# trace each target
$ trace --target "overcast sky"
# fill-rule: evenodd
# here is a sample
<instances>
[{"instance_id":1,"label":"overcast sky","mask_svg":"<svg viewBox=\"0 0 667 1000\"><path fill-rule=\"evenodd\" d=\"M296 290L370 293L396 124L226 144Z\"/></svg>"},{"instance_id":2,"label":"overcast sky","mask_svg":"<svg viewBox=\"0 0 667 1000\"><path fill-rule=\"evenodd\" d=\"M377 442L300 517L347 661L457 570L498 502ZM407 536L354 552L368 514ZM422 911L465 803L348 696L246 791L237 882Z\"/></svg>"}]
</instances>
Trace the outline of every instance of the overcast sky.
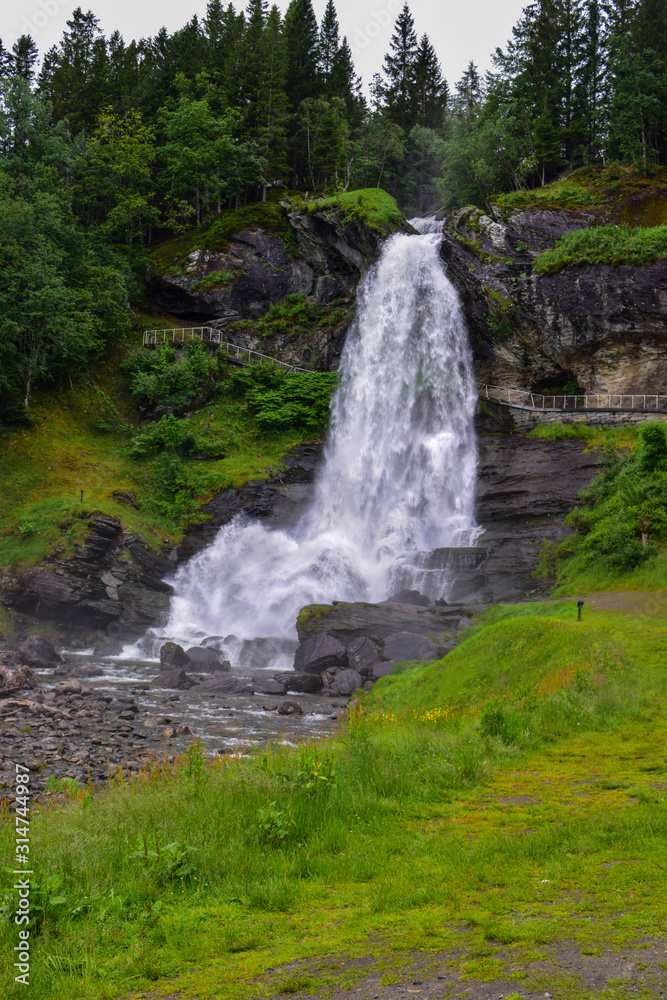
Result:
<instances>
[{"instance_id":1,"label":"overcast sky","mask_svg":"<svg viewBox=\"0 0 667 1000\"><path fill-rule=\"evenodd\" d=\"M470 59L483 71L491 67L490 56L496 46L504 46L527 0L409 0L418 34L427 33L435 47L450 87L460 78ZM207 0L83 0L81 8L94 10L106 35L118 28L126 41L155 34L163 25L171 32L181 27L195 14L203 16ZM393 24L404 0L336 0L342 33L347 36L353 51L357 71L362 75L366 89L373 73L380 68L391 37ZM33 36L42 54L59 40L76 2L68 0L2 0L0 7L0 37L8 49L19 34L29 34ZM313 0L317 16L320 21L327 0ZM284 12L290 0L277 0L279 8ZM239 10L244 4L238 0L235 5Z\"/></svg>"}]
</instances>

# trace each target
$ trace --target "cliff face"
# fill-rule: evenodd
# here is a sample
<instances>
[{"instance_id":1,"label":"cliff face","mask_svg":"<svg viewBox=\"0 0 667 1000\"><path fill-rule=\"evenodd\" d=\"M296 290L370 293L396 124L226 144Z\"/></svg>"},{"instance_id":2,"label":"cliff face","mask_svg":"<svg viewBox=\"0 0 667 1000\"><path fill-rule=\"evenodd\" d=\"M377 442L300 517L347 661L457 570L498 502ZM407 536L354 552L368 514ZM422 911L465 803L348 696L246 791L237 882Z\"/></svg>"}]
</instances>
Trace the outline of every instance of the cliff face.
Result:
<instances>
[{"instance_id":1,"label":"cliff face","mask_svg":"<svg viewBox=\"0 0 667 1000\"><path fill-rule=\"evenodd\" d=\"M577 383L584 392L659 392L667 377L667 263L661 262L644 266L595 266L572 269L541 277L532 272L532 262L540 253L550 249L565 232L590 225L596 216L559 209L521 211L504 221L497 210L494 218L470 208L454 214L445 232L441 252L448 274L459 290L469 325L479 382L534 389Z\"/></svg>"}]
</instances>

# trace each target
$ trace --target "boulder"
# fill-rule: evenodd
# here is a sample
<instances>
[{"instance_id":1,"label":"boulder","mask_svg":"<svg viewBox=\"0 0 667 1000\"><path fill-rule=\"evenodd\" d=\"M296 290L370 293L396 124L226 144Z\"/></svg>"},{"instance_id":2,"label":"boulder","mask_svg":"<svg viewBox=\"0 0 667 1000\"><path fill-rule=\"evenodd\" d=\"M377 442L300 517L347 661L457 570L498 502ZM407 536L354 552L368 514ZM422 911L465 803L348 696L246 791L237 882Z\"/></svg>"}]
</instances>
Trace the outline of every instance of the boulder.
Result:
<instances>
[{"instance_id":1,"label":"boulder","mask_svg":"<svg viewBox=\"0 0 667 1000\"><path fill-rule=\"evenodd\" d=\"M330 635L324 633L308 639L300 645L296 652L294 662L294 671L319 674L330 667L346 666L348 661L346 648L340 641Z\"/></svg>"},{"instance_id":2,"label":"boulder","mask_svg":"<svg viewBox=\"0 0 667 1000\"><path fill-rule=\"evenodd\" d=\"M284 678L287 684L287 689L293 692L315 694L322 690L323 683L321 674L315 674L287 672L285 674L275 675L278 679Z\"/></svg>"},{"instance_id":3,"label":"boulder","mask_svg":"<svg viewBox=\"0 0 667 1000\"><path fill-rule=\"evenodd\" d=\"M347 645L348 662L350 667L354 669L363 676L367 675L371 672L373 665L380 662L381 658L377 645L368 637L362 637L353 640Z\"/></svg>"},{"instance_id":4,"label":"boulder","mask_svg":"<svg viewBox=\"0 0 667 1000\"><path fill-rule=\"evenodd\" d=\"M252 639L244 640L238 653L238 664L255 669L269 667L282 657L293 655L296 647L295 640L280 637L260 637Z\"/></svg>"},{"instance_id":5,"label":"boulder","mask_svg":"<svg viewBox=\"0 0 667 1000\"><path fill-rule=\"evenodd\" d=\"M329 304L335 299L345 295L347 291L336 277L330 274L325 274L317 279L315 298L317 306L324 306Z\"/></svg>"},{"instance_id":6,"label":"boulder","mask_svg":"<svg viewBox=\"0 0 667 1000\"><path fill-rule=\"evenodd\" d=\"M393 603L417 606L428 607L431 603L428 597L415 590L402 590L388 598L388 602Z\"/></svg>"},{"instance_id":7,"label":"boulder","mask_svg":"<svg viewBox=\"0 0 667 1000\"><path fill-rule=\"evenodd\" d=\"M370 679L373 681L392 673L394 668L394 661L383 661L373 665L370 676Z\"/></svg>"},{"instance_id":8,"label":"boulder","mask_svg":"<svg viewBox=\"0 0 667 1000\"><path fill-rule=\"evenodd\" d=\"M399 661L424 660L434 660L440 658L445 652L444 648L424 636L408 632L398 632L388 637L385 643L384 650L387 660Z\"/></svg>"},{"instance_id":9,"label":"boulder","mask_svg":"<svg viewBox=\"0 0 667 1000\"><path fill-rule=\"evenodd\" d=\"M93 664L86 665L80 665L71 671L72 676L82 678L89 678L102 676L104 672L103 669Z\"/></svg>"},{"instance_id":10,"label":"boulder","mask_svg":"<svg viewBox=\"0 0 667 1000\"><path fill-rule=\"evenodd\" d=\"M18 651L23 662L29 666L43 669L51 666L61 660L51 640L41 635L37 634L30 637L20 645Z\"/></svg>"},{"instance_id":11,"label":"boulder","mask_svg":"<svg viewBox=\"0 0 667 1000\"><path fill-rule=\"evenodd\" d=\"M324 682L323 693L332 696L343 696L350 695L362 686L362 677L356 670L348 668L341 668L343 669L329 670L324 672L322 676Z\"/></svg>"},{"instance_id":12,"label":"boulder","mask_svg":"<svg viewBox=\"0 0 667 1000\"><path fill-rule=\"evenodd\" d=\"M249 694L253 694L253 688L250 683L240 678L230 675L222 676L220 675L197 684L192 690L211 693Z\"/></svg>"},{"instance_id":13,"label":"boulder","mask_svg":"<svg viewBox=\"0 0 667 1000\"><path fill-rule=\"evenodd\" d=\"M189 662L189 658L182 647L174 642L168 641L161 646L160 653L160 666L164 669L183 667L187 666Z\"/></svg>"},{"instance_id":14,"label":"boulder","mask_svg":"<svg viewBox=\"0 0 667 1000\"><path fill-rule=\"evenodd\" d=\"M287 683L285 680L259 675L253 675L252 682L255 693L270 695L282 695L286 694L287 688Z\"/></svg>"},{"instance_id":15,"label":"boulder","mask_svg":"<svg viewBox=\"0 0 667 1000\"><path fill-rule=\"evenodd\" d=\"M278 708L278 714L283 715L303 715L303 710L299 704L300 703L290 700L284 700Z\"/></svg>"},{"instance_id":16,"label":"boulder","mask_svg":"<svg viewBox=\"0 0 667 1000\"><path fill-rule=\"evenodd\" d=\"M224 659L222 655L217 649L211 647L197 646L186 649L185 654L187 661L186 666L206 672L227 672L231 670L231 665L229 661Z\"/></svg>"},{"instance_id":17,"label":"boulder","mask_svg":"<svg viewBox=\"0 0 667 1000\"><path fill-rule=\"evenodd\" d=\"M193 682L188 677L185 671L182 667L174 667L173 669L156 677L151 683L151 687L157 687L173 689L187 689L193 686Z\"/></svg>"},{"instance_id":18,"label":"boulder","mask_svg":"<svg viewBox=\"0 0 667 1000\"><path fill-rule=\"evenodd\" d=\"M68 695L81 694L83 690L82 686L78 680L72 680L61 682L55 685L54 690L57 695Z\"/></svg>"}]
</instances>

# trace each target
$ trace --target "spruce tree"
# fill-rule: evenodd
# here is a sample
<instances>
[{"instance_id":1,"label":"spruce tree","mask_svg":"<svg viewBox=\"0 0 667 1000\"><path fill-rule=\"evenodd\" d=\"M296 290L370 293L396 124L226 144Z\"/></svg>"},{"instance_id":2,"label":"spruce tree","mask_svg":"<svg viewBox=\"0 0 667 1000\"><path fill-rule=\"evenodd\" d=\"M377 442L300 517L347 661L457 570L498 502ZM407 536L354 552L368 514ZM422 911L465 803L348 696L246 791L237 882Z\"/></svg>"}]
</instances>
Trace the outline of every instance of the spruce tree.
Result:
<instances>
[{"instance_id":1,"label":"spruce tree","mask_svg":"<svg viewBox=\"0 0 667 1000\"><path fill-rule=\"evenodd\" d=\"M434 49L425 33L421 39L415 61L415 111L418 124L427 128L437 130L442 128L444 115L448 98L448 89L447 84L442 75L441 68Z\"/></svg>"},{"instance_id":2,"label":"spruce tree","mask_svg":"<svg viewBox=\"0 0 667 1000\"><path fill-rule=\"evenodd\" d=\"M319 48L318 27L311 0L291 0L284 20L284 31L287 58L286 93L292 109L296 111L300 105L301 101L317 92L318 88L318 66Z\"/></svg>"},{"instance_id":3,"label":"spruce tree","mask_svg":"<svg viewBox=\"0 0 667 1000\"><path fill-rule=\"evenodd\" d=\"M13 46L12 51L12 66L13 74L31 83L33 82L35 75L35 67L39 57L37 46L30 35L22 35Z\"/></svg>"},{"instance_id":4,"label":"spruce tree","mask_svg":"<svg viewBox=\"0 0 667 1000\"><path fill-rule=\"evenodd\" d=\"M251 134L255 134L258 122L258 102L263 73L261 43L266 21L267 0L248 0L245 21L245 28L242 38L239 56L239 95L246 125Z\"/></svg>"},{"instance_id":5,"label":"spruce tree","mask_svg":"<svg viewBox=\"0 0 667 1000\"><path fill-rule=\"evenodd\" d=\"M319 33L318 60L319 71L322 79L325 94L329 95L329 88L337 57L340 47L340 38L338 18L333 0L328 0L326 5Z\"/></svg>"},{"instance_id":6,"label":"spruce tree","mask_svg":"<svg viewBox=\"0 0 667 1000\"><path fill-rule=\"evenodd\" d=\"M49 50L44 60L38 82L38 90L52 102L56 120L67 119L71 130L75 134L93 126L98 111L106 96L104 92L107 72L106 43L100 32L98 19L90 11L85 14L79 6L67 22L68 30L64 32L60 45Z\"/></svg>"},{"instance_id":7,"label":"spruce tree","mask_svg":"<svg viewBox=\"0 0 667 1000\"><path fill-rule=\"evenodd\" d=\"M405 132L409 132L416 121L415 100L415 90L416 82L415 75L418 47L413 18L406 2L395 23L393 35L390 42L391 51L384 56L384 96L389 113L393 121L401 127Z\"/></svg>"},{"instance_id":8,"label":"spruce tree","mask_svg":"<svg viewBox=\"0 0 667 1000\"><path fill-rule=\"evenodd\" d=\"M7 51L3 44L2 39L0 39L0 78L11 76L13 65L11 53Z\"/></svg>"},{"instance_id":9,"label":"spruce tree","mask_svg":"<svg viewBox=\"0 0 667 1000\"><path fill-rule=\"evenodd\" d=\"M286 57L280 12L275 4L270 10L260 44L260 58L262 70L257 100L257 121L258 149L265 161L264 175L267 183L286 182L288 174L287 144L288 102L285 91ZM266 182L262 191L263 201L266 197Z\"/></svg>"}]
</instances>

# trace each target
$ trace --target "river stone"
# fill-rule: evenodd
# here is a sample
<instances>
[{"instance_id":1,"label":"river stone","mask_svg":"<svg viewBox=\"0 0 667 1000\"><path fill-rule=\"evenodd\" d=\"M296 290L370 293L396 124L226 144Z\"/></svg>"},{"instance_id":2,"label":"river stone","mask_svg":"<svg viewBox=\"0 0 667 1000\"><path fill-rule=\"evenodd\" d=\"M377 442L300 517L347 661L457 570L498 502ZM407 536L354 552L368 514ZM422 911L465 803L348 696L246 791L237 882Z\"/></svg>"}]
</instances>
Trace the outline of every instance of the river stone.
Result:
<instances>
[{"instance_id":1,"label":"river stone","mask_svg":"<svg viewBox=\"0 0 667 1000\"><path fill-rule=\"evenodd\" d=\"M386 600L390 603L394 603L426 607L431 605L430 599L416 590L411 590L403 589Z\"/></svg>"},{"instance_id":2,"label":"river stone","mask_svg":"<svg viewBox=\"0 0 667 1000\"><path fill-rule=\"evenodd\" d=\"M74 677L83 678L88 678L102 676L104 672L103 669L93 664L89 664L87 665L81 665L72 670L71 672Z\"/></svg>"},{"instance_id":3,"label":"river stone","mask_svg":"<svg viewBox=\"0 0 667 1000\"><path fill-rule=\"evenodd\" d=\"M173 667L184 667L188 665L189 659L182 647L174 642L168 641L161 646L160 651L160 664L163 669L167 669Z\"/></svg>"},{"instance_id":4,"label":"river stone","mask_svg":"<svg viewBox=\"0 0 667 1000\"><path fill-rule=\"evenodd\" d=\"M283 674L275 675L277 679L285 679L289 691L301 693L309 693L313 694L321 691L323 684L322 678L320 674L314 674L287 672Z\"/></svg>"},{"instance_id":5,"label":"river stone","mask_svg":"<svg viewBox=\"0 0 667 1000\"><path fill-rule=\"evenodd\" d=\"M253 687L256 693L268 695L284 695L287 690L287 682L281 679L273 678L260 675L253 675L252 679Z\"/></svg>"},{"instance_id":6,"label":"river stone","mask_svg":"<svg viewBox=\"0 0 667 1000\"><path fill-rule=\"evenodd\" d=\"M19 647L18 651L23 662L32 667L43 668L50 666L62 659L57 653L53 644L49 639L41 635L37 634L31 636L24 642Z\"/></svg>"},{"instance_id":7,"label":"river stone","mask_svg":"<svg viewBox=\"0 0 667 1000\"><path fill-rule=\"evenodd\" d=\"M400 662L416 660L437 660L442 654L441 647L424 636L408 632L398 632L388 637L385 643L384 650L386 659Z\"/></svg>"},{"instance_id":8,"label":"river stone","mask_svg":"<svg viewBox=\"0 0 667 1000\"><path fill-rule=\"evenodd\" d=\"M186 689L192 686L193 682L189 679L185 671L182 667L174 667L173 669L156 677L151 683L151 687L159 687L173 689Z\"/></svg>"},{"instance_id":9,"label":"river stone","mask_svg":"<svg viewBox=\"0 0 667 1000\"><path fill-rule=\"evenodd\" d=\"M231 670L231 665L228 660L224 660L220 652L212 647L195 646L187 649L184 653L188 659L187 665L206 672L218 672L222 671L227 672Z\"/></svg>"},{"instance_id":10,"label":"river stone","mask_svg":"<svg viewBox=\"0 0 667 1000\"><path fill-rule=\"evenodd\" d=\"M53 687L56 695L66 695L81 694L83 690L82 686L78 680L71 679L57 684Z\"/></svg>"},{"instance_id":11,"label":"river stone","mask_svg":"<svg viewBox=\"0 0 667 1000\"><path fill-rule=\"evenodd\" d=\"M298 673L302 672L319 674L331 667L346 666L348 662L346 647L334 637L324 633L305 640L296 651L294 662L294 670Z\"/></svg>"},{"instance_id":12,"label":"river stone","mask_svg":"<svg viewBox=\"0 0 667 1000\"><path fill-rule=\"evenodd\" d=\"M354 669L363 676L368 675L371 671L374 664L379 662L381 658L376 644L367 637L359 637L348 644L347 649L349 666Z\"/></svg>"},{"instance_id":13,"label":"river stone","mask_svg":"<svg viewBox=\"0 0 667 1000\"><path fill-rule=\"evenodd\" d=\"M204 681L196 685L193 690L198 692L244 694L253 694L253 687L246 681L240 678L229 675L227 676L218 676Z\"/></svg>"},{"instance_id":14,"label":"river stone","mask_svg":"<svg viewBox=\"0 0 667 1000\"><path fill-rule=\"evenodd\" d=\"M362 678L358 671L348 668L341 668L343 669L329 670L324 672L322 676L324 683L323 693L332 696L340 696L349 695L362 686Z\"/></svg>"},{"instance_id":15,"label":"river stone","mask_svg":"<svg viewBox=\"0 0 667 1000\"><path fill-rule=\"evenodd\" d=\"M278 708L278 713L282 715L303 715L303 710L298 702L291 700L284 700Z\"/></svg>"}]
</instances>

